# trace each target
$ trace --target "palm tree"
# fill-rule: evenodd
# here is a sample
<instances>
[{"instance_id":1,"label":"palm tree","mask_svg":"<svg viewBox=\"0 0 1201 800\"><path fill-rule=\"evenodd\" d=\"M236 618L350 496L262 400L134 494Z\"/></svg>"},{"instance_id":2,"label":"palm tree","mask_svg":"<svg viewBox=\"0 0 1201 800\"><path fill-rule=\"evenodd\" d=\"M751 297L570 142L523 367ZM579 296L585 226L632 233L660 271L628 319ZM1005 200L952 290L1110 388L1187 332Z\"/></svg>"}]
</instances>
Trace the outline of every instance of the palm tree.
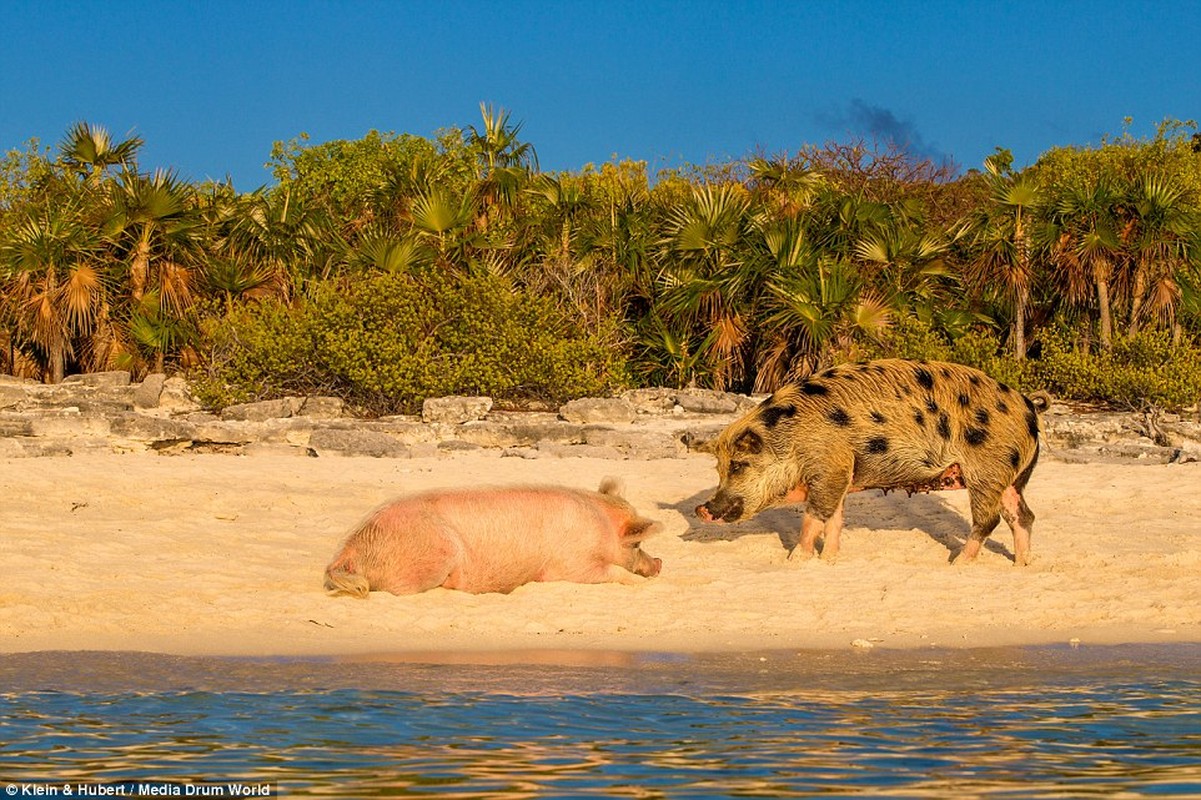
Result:
<instances>
[{"instance_id":1,"label":"palm tree","mask_svg":"<svg viewBox=\"0 0 1201 800\"><path fill-rule=\"evenodd\" d=\"M457 198L440 189L435 189L415 199L410 207L410 216L417 235L430 243L437 254L437 262L442 266L448 268L462 262L463 250L470 237L470 226L474 218L476 205L473 198L469 195Z\"/></svg>"},{"instance_id":2,"label":"palm tree","mask_svg":"<svg viewBox=\"0 0 1201 800\"><path fill-rule=\"evenodd\" d=\"M984 164L992 185L991 203L974 219L969 221L962 233L969 233L978 253L971 265L971 274L979 288L996 290L1007 302L1013 313L1011 339L1015 358L1021 362L1026 356L1025 329L1033 271L1031 257L1033 216L1043 203L1041 193L1032 175L1012 172L1012 155L1007 150L998 148L998 152L986 158Z\"/></svg>"},{"instance_id":3,"label":"palm tree","mask_svg":"<svg viewBox=\"0 0 1201 800\"><path fill-rule=\"evenodd\" d=\"M509 168L537 169L538 164L535 150L531 144L522 142L518 138L523 123L510 124L511 113L502 108L494 110L491 104L480 102L480 108L483 125L481 130L472 125L466 143L478 153L481 162L479 177L484 178L498 169Z\"/></svg>"},{"instance_id":4,"label":"palm tree","mask_svg":"<svg viewBox=\"0 0 1201 800\"><path fill-rule=\"evenodd\" d=\"M826 180L821 172L797 166L784 155L774 159L756 158L747 163L751 174L751 185L763 196L767 206L778 216L794 217L812 205L822 188L826 186Z\"/></svg>"},{"instance_id":5,"label":"palm tree","mask_svg":"<svg viewBox=\"0 0 1201 800\"><path fill-rule=\"evenodd\" d=\"M715 388L723 389L744 375L743 352L750 330L750 313L759 284L756 271L744 260L745 243L749 230L749 201L742 187L734 185L712 186L694 187L690 198L670 211L666 223L666 234L661 241L665 266L659 275L663 291L659 305L667 322L697 327L707 342L706 354L713 371Z\"/></svg>"},{"instance_id":6,"label":"palm tree","mask_svg":"<svg viewBox=\"0 0 1201 800\"><path fill-rule=\"evenodd\" d=\"M801 378L821 365L830 363L835 350L848 350L858 336L877 337L890 323L891 311L886 301L865 288L854 266L848 262L821 258L810 252L804 264L798 264L796 269L776 275L768 285L768 296L765 302L763 325L773 332L770 342L761 355L756 391L772 391L783 383Z\"/></svg>"},{"instance_id":7,"label":"palm tree","mask_svg":"<svg viewBox=\"0 0 1201 800\"><path fill-rule=\"evenodd\" d=\"M483 124L481 129L471 126L466 137L467 147L476 153L477 184L474 191L479 200L477 226L481 230L488 230L496 222L504 219L508 209L515 207L532 172L538 169L536 152L531 144L522 142L517 138L523 124L510 124L511 113L503 109L495 109L489 104L481 103L480 108Z\"/></svg>"},{"instance_id":8,"label":"palm tree","mask_svg":"<svg viewBox=\"0 0 1201 800\"><path fill-rule=\"evenodd\" d=\"M129 335L137 344L154 354L155 372L163 372L166 353L177 350L186 343L189 337L189 327L184 319L164 313L164 304L157 295L157 291L150 291L145 294L135 306L128 324Z\"/></svg>"},{"instance_id":9,"label":"palm tree","mask_svg":"<svg viewBox=\"0 0 1201 800\"><path fill-rule=\"evenodd\" d=\"M765 252L756 252L765 265L760 270L764 274L765 290L756 313L756 327L765 332L757 357L755 391L773 391L784 383L802 378L819 365L830 362L836 349L847 349L858 335L876 336L889 323L891 311L884 299L866 287L853 263L829 254L812 245L809 232L801 220L786 219L775 222L761 232Z\"/></svg>"},{"instance_id":10,"label":"palm tree","mask_svg":"<svg viewBox=\"0 0 1201 800\"><path fill-rule=\"evenodd\" d=\"M165 308L183 314L193 303L192 285L193 277L188 262L198 246L201 233L201 219L196 210L191 186L179 180L172 172L158 171L150 176L126 170L116 185L105 233L117 242L128 259L130 296L137 303L150 290L156 290Z\"/></svg>"},{"instance_id":11,"label":"palm tree","mask_svg":"<svg viewBox=\"0 0 1201 800\"><path fill-rule=\"evenodd\" d=\"M297 284L314 277L327 280L338 267L345 263L348 245L326 210L304 202L292 185L286 185L271 191L259 190L251 194L233 198L232 202L214 201L207 223L210 228L221 231L223 237L217 244L222 253L228 248L236 253L245 253L262 264L283 292L290 276Z\"/></svg>"},{"instance_id":12,"label":"palm tree","mask_svg":"<svg viewBox=\"0 0 1201 800\"><path fill-rule=\"evenodd\" d=\"M945 259L949 246L943 238L935 233L904 225L891 225L877 232L865 234L853 247L854 254L873 277L872 283L904 302L911 300L933 300L941 294L939 280L952 274Z\"/></svg>"},{"instance_id":13,"label":"palm tree","mask_svg":"<svg viewBox=\"0 0 1201 800\"><path fill-rule=\"evenodd\" d=\"M384 272L406 272L429 263L434 254L429 248L423 245L418 237L412 234L399 235L380 228L373 228L365 233L355 247L350 251L349 258L351 265L361 268Z\"/></svg>"},{"instance_id":14,"label":"palm tree","mask_svg":"<svg viewBox=\"0 0 1201 800\"><path fill-rule=\"evenodd\" d=\"M42 216L30 217L17 226L3 249L2 259L5 288L3 296L11 305L18 330L46 355L48 382L59 383L65 377L67 359L75 354L75 342L93 332L104 307L106 288L96 261L100 243L94 232L81 222L79 207L69 205L52 205Z\"/></svg>"},{"instance_id":15,"label":"palm tree","mask_svg":"<svg viewBox=\"0 0 1201 800\"><path fill-rule=\"evenodd\" d=\"M207 230L191 186L179 180L172 172L156 171L152 176L125 170L113 187L105 233L114 244L119 260L127 271L127 282L124 287L131 319L148 315L165 326L179 324L193 306L199 281L199 257ZM165 350L155 350L155 370L162 371L165 359ZM155 340L172 346L178 337L159 337ZM157 306L153 313L146 311L148 302Z\"/></svg>"},{"instance_id":16,"label":"palm tree","mask_svg":"<svg viewBox=\"0 0 1201 800\"><path fill-rule=\"evenodd\" d=\"M602 257L593 239L582 234L583 220L597 207L578 178L540 174L534 178L526 192L534 201L530 225L528 250L533 253L533 264L538 269L528 270L525 279L526 288L536 291L551 289L562 294L581 315L593 324L601 324L609 298L602 271L596 268Z\"/></svg>"},{"instance_id":17,"label":"palm tree","mask_svg":"<svg viewBox=\"0 0 1201 800\"><path fill-rule=\"evenodd\" d=\"M135 164L137 152L145 142L136 136L115 143L106 128L81 121L71 127L58 147L60 160L71 170L81 174L89 185L97 185L110 168L118 167L129 168Z\"/></svg>"},{"instance_id":18,"label":"palm tree","mask_svg":"<svg viewBox=\"0 0 1201 800\"><path fill-rule=\"evenodd\" d=\"M1161 321L1174 321L1176 306L1180 298L1178 273L1190 263L1193 253L1189 242L1201 216L1196 204L1174 175L1148 174L1135 183L1132 199L1127 208L1133 263L1130 314L1128 334L1132 336L1138 332L1148 307Z\"/></svg>"},{"instance_id":19,"label":"palm tree","mask_svg":"<svg viewBox=\"0 0 1201 800\"><path fill-rule=\"evenodd\" d=\"M1122 258L1122 247L1115 214L1120 194L1109 180L1102 177L1090 179L1082 185L1069 188L1050 209L1049 219L1043 237L1047 242L1050 262L1056 269L1053 276L1057 281L1061 295L1071 304L1082 305L1095 293L1099 317L1099 331L1102 347L1107 351L1112 350L1113 324L1111 285L1115 265Z\"/></svg>"}]
</instances>

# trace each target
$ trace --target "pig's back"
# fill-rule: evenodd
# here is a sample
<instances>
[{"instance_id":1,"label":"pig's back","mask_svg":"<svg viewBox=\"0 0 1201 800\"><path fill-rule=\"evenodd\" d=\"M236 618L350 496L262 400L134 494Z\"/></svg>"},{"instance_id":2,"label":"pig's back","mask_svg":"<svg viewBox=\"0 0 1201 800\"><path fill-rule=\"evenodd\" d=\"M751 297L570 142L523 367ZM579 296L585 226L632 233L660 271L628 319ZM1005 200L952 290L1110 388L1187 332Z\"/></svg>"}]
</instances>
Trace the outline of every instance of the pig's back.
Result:
<instances>
[{"instance_id":1,"label":"pig's back","mask_svg":"<svg viewBox=\"0 0 1201 800\"><path fill-rule=\"evenodd\" d=\"M900 360L881 360L865 364L840 366L809 379L823 390L808 407L813 426L843 436L855 454L855 483L861 486L896 486L932 478L954 462L972 471L998 464L1007 473L1029 462L1037 446L1038 425L1035 413L1025 396L977 370L957 364Z\"/></svg>"},{"instance_id":2,"label":"pig's back","mask_svg":"<svg viewBox=\"0 0 1201 800\"><path fill-rule=\"evenodd\" d=\"M517 487L501 489L466 490L433 495L428 498L430 512L458 540L461 550L459 566L447 582L447 587L473 592L508 592L525 583L556 578L596 561L606 537L612 538L600 500L587 493L550 487Z\"/></svg>"}]
</instances>

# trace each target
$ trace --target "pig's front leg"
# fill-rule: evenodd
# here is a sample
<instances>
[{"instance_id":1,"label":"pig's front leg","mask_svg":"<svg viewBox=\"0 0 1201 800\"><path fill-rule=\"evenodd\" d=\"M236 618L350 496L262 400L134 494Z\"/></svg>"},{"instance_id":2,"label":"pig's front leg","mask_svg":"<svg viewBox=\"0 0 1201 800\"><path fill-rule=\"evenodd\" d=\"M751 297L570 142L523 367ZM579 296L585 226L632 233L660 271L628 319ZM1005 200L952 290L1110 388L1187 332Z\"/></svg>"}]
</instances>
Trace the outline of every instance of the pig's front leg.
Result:
<instances>
[{"instance_id":1,"label":"pig's front leg","mask_svg":"<svg viewBox=\"0 0 1201 800\"><path fill-rule=\"evenodd\" d=\"M844 518L843 504L841 502L831 516L824 521L817 518L815 514L807 510L802 521L800 542L798 548L802 557L806 559L811 558L816 554L816 543L819 537L824 539L820 559L833 564L837 559L840 547L840 539Z\"/></svg>"}]
</instances>

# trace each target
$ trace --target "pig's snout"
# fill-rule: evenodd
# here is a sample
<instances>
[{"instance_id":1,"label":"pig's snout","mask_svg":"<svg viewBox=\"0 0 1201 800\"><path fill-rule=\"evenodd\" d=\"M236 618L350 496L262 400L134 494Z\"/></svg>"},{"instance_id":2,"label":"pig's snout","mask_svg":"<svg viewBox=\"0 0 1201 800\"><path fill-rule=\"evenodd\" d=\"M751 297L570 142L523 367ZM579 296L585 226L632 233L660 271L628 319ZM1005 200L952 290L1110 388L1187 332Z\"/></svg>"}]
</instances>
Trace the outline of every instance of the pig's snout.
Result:
<instances>
[{"instance_id":1,"label":"pig's snout","mask_svg":"<svg viewBox=\"0 0 1201 800\"><path fill-rule=\"evenodd\" d=\"M697 507L694 511L698 517L707 522L731 522L739 520L742 516L743 510L743 503L741 497L730 498L719 494L709 501Z\"/></svg>"},{"instance_id":2,"label":"pig's snout","mask_svg":"<svg viewBox=\"0 0 1201 800\"><path fill-rule=\"evenodd\" d=\"M648 578L654 577L660 574L662 567L662 560L658 558L652 557L644 553L639 549L635 548L628 563L625 565L628 570L640 576Z\"/></svg>"}]
</instances>

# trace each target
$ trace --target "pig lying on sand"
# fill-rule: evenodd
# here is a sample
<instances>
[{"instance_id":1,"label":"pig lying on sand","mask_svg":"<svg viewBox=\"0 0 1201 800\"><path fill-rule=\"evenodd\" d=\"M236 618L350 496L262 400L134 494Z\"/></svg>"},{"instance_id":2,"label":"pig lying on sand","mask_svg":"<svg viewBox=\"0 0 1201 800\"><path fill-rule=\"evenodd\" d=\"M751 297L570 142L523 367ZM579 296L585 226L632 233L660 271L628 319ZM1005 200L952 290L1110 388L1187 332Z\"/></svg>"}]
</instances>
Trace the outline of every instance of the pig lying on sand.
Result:
<instances>
[{"instance_id":1,"label":"pig lying on sand","mask_svg":"<svg viewBox=\"0 0 1201 800\"><path fill-rule=\"evenodd\" d=\"M508 592L525 583L539 581L569 581L589 583L634 581L633 574L649 577L659 574L662 562L643 553L639 544L658 529L656 523L638 516L630 504L621 498L619 483L607 478L596 492L556 487L526 487L432 491L399 499L376 510L348 536L325 574L325 587L331 595L345 594L365 598L374 589L401 595L442 587L475 593Z\"/></svg>"},{"instance_id":2,"label":"pig lying on sand","mask_svg":"<svg viewBox=\"0 0 1201 800\"><path fill-rule=\"evenodd\" d=\"M865 364L839 366L816 375L799 385L781 388L754 410L725 429L707 448L716 455L720 484L713 498L695 510L703 520L737 521L779 504L807 502L799 546L804 555L813 555L817 536L824 534L823 559L837 557L846 492L872 488L924 491L948 488L968 489L973 528L957 561L970 561L1003 517L1013 532L1015 564L1029 564L1033 515L1022 495L1039 456L1039 414L1049 406L1050 396L1043 392L1027 397L975 369L948 363L883 359Z\"/></svg>"}]
</instances>

